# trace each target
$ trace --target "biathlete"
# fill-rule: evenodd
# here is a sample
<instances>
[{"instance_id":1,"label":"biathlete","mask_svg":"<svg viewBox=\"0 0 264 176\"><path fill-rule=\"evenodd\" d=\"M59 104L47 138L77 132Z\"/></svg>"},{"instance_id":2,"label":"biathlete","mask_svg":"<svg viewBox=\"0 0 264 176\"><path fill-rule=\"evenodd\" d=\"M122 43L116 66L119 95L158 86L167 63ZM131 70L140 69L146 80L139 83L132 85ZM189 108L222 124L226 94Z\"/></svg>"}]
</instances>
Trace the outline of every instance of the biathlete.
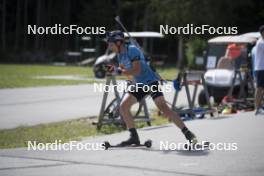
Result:
<instances>
[{"instance_id":1,"label":"biathlete","mask_svg":"<svg viewBox=\"0 0 264 176\"><path fill-rule=\"evenodd\" d=\"M150 67L147 63L141 50L131 43L125 43L124 35L122 31L112 31L107 33L107 38L108 46L111 50L117 54L118 62L123 67L118 67L117 70L121 74L133 76L135 82L138 87L134 89L128 89L128 92L120 104L119 111L130 133L130 137L126 140L120 143L119 146L140 145L140 140L137 131L135 127L133 118L130 112L132 105L136 103L141 101L146 95L151 95L152 98L156 105L163 114L173 122L174 122L177 127L180 128L183 134L188 141L192 144L196 144L197 140L196 136L189 130L180 118L178 114L170 109L166 103L163 93L158 87L160 78L157 75ZM146 90L146 86L149 87Z\"/></svg>"}]
</instances>

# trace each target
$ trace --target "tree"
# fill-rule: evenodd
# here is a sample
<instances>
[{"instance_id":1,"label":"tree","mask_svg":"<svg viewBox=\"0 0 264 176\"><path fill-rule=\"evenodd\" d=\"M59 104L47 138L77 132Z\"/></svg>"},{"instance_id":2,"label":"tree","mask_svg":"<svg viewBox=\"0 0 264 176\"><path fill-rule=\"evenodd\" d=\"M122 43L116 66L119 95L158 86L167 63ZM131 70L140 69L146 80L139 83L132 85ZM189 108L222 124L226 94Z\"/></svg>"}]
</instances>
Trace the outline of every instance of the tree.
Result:
<instances>
[{"instance_id":1,"label":"tree","mask_svg":"<svg viewBox=\"0 0 264 176\"><path fill-rule=\"evenodd\" d=\"M20 30L21 26L21 22L20 18L21 12L21 1L19 0L17 0L16 13L16 23L15 38L15 43L14 47L16 51L19 49L20 36L21 28Z\"/></svg>"},{"instance_id":2,"label":"tree","mask_svg":"<svg viewBox=\"0 0 264 176\"><path fill-rule=\"evenodd\" d=\"M28 17L28 0L24 0L24 13L23 22L24 26L23 41L23 47L25 51L27 48L27 33L24 31L27 31Z\"/></svg>"},{"instance_id":3,"label":"tree","mask_svg":"<svg viewBox=\"0 0 264 176\"><path fill-rule=\"evenodd\" d=\"M5 51L6 49L6 0L3 0L2 7L2 33L1 31L2 35L2 50Z\"/></svg>"}]
</instances>

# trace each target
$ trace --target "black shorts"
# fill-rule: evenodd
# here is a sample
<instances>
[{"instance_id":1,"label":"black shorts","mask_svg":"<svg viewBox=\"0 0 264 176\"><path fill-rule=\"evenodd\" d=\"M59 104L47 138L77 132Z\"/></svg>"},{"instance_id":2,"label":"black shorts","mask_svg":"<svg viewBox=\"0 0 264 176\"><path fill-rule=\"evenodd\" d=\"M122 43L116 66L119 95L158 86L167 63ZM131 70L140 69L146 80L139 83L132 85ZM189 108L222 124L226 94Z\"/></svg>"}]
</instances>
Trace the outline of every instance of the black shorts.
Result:
<instances>
[{"instance_id":1,"label":"black shorts","mask_svg":"<svg viewBox=\"0 0 264 176\"><path fill-rule=\"evenodd\" d=\"M150 94L153 100L158 97L161 96L163 96L163 94L161 90L161 87L159 87L159 82L157 81L147 85L130 85L131 86L128 90L128 94L129 93L134 96L137 100L139 102L146 96Z\"/></svg>"},{"instance_id":2,"label":"black shorts","mask_svg":"<svg viewBox=\"0 0 264 176\"><path fill-rule=\"evenodd\" d=\"M255 71L256 77L256 81L257 87L259 87L264 88L264 70L257 70L259 71Z\"/></svg>"}]
</instances>

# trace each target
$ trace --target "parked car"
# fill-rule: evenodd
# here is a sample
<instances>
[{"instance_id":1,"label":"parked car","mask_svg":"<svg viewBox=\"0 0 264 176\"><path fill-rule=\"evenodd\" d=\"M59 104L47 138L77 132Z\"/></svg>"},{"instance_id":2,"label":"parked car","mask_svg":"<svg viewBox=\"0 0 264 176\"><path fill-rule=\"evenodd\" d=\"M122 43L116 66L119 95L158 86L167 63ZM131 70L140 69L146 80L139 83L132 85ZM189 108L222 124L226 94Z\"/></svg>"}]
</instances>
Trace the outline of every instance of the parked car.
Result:
<instances>
[{"instance_id":1,"label":"parked car","mask_svg":"<svg viewBox=\"0 0 264 176\"><path fill-rule=\"evenodd\" d=\"M216 103L220 103L223 97L227 95L230 89L235 74L235 70L239 69L241 67L245 67L251 70L252 66L251 62L252 60L250 54L252 48L255 44L257 40L260 36L258 33L253 32L240 35L230 36L221 36L213 38L208 41L208 47L206 53L206 68L207 70L204 76L206 83L208 87L209 96L213 97ZM235 81L234 88L232 96L237 97L240 90L240 81L238 76ZM205 92L202 89L198 97L198 102L201 107L206 104ZM247 75L242 74L242 79ZM233 51L228 49L232 49L233 45ZM226 52L231 52L229 54Z\"/></svg>"}]
</instances>

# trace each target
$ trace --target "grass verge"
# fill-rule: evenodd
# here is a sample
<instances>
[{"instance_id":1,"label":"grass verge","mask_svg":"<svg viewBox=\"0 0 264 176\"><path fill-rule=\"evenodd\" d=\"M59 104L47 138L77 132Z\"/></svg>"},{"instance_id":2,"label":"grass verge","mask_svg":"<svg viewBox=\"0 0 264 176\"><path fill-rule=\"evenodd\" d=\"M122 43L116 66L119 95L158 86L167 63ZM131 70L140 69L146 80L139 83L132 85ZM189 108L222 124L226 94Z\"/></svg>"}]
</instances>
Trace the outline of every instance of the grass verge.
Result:
<instances>
[{"instance_id":1,"label":"grass verge","mask_svg":"<svg viewBox=\"0 0 264 176\"><path fill-rule=\"evenodd\" d=\"M86 84L96 82L93 80L74 80L52 79L36 79L36 77L47 76L67 76L65 75L77 76L83 78L94 78L93 70L92 66L83 67L75 66L61 66L41 65L7 64L0 64L0 88L7 88L30 87L48 86L63 85L67 85ZM177 72L176 66L164 65L166 66L158 67L156 68L158 73L165 79L175 79ZM128 79L125 75L117 78L120 79Z\"/></svg>"},{"instance_id":2,"label":"grass verge","mask_svg":"<svg viewBox=\"0 0 264 176\"><path fill-rule=\"evenodd\" d=\"M84 78L93 78L93 72L92 67L64 66L39 65L26 65L6 64L0 64L0 88L6 88L29 87L47 86L60 85L65 85L84 84L93 82L95 81L83 80L73 80L51 79L39 79L33 78L39 76L53 76L58 75L62 76L69 75L78 76Z\"/></svg>"},{"instance_id":3,"label":"grass verge","mask_svg":"<svg viewBox=\"0 0 264 176\"><path fill-rule=\"evenodd\" d=\"M34 126L26 127L23 126L12 129L0 130L0 149L7 148L27 147L27 141L35 141L38 143L51 143L57 140L61 140L62 143L70 141L78 141L85 137L99 135L116 133L125 130L121 127L117 127L112 125L107 126L103 126L101 130L97 132L96 126L92 125L92 120L89 118L81 118L79 119L46 124L42 124ZM168 123L167 119L161 117L156 114L158 113L154 113L150 116L155 119L154 120L151 125L160 125ZM138 129L147 126L147 124L143 122L138 122L140 123L136 123Z\"/></svg>"}]
</instances>

